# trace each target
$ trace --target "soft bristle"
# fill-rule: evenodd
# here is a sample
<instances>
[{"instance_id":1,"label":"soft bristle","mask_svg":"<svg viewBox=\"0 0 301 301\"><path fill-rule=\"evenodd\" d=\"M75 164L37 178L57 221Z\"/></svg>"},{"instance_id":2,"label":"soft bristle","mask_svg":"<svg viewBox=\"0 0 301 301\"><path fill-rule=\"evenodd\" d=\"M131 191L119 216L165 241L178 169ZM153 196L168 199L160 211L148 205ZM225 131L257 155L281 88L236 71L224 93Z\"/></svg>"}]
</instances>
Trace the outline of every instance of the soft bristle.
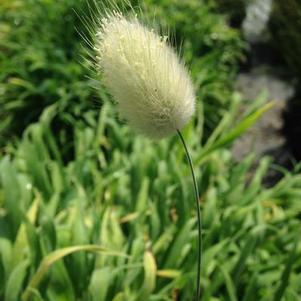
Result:
<instances>
[{"instance_id":1,"label":"soft bristle","mask_svg":"<svg viewBox=\"0 0 301 301\"><path fill-rule=\"evenodd\" d=\"M167 44L166 37L161 37L151 30L140 24L136 16L128 19L119 13L112 13L102 19L97 35L96 49L98 54L97 63L103 75L104 84L117 102L120 116L128 122L133 128L151 138L160 138L173 133L182 128L194 113L195 105L195 96L194 89L187 71L172 48Z\"/></svg>"}]
</instances>

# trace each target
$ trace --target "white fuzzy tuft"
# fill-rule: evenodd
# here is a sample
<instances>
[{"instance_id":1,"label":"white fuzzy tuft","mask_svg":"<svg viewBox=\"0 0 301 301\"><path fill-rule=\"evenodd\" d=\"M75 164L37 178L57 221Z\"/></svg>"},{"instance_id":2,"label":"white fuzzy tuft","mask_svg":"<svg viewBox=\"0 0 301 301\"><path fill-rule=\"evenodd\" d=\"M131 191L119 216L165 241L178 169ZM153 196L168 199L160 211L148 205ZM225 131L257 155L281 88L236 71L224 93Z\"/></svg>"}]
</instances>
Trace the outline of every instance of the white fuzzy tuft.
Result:
<instances>
[{"instance_id":1,"label":"white fuzzy tuft","mask_svg":"<svg viewBox=\"0 0 301 301\"><path fill-rule=\"evenodd\" d=\"M117 13L103 19L97 35L96 49L99 56L97 60L98 66L102 72L104 84L117 102L120 117L124 119L134 128L141 133L152 138L161 138L173 133L184 126L193 114L195 109L195 94L193 86L187 71L172 48L167 45L166 40L140 24L137 18L128 19Z\"/></svg>"}]
</instances>

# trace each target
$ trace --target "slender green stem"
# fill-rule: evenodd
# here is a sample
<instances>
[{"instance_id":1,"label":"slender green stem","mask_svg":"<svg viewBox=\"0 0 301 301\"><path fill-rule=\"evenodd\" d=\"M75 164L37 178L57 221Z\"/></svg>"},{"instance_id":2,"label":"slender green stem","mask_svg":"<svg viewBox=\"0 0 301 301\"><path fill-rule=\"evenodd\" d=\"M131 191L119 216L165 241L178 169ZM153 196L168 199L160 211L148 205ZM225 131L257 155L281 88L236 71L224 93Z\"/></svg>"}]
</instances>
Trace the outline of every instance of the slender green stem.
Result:
<instances>
[{"instance_id":1,"label":"slender green stem","mask_svg":"<svg viewBox=\"0 0 301 301\"><path fill-rule=\"evenodd\" d=\"M199 301L201 296L200 280L201 274L202 249L202 230L201 213L199 201L199 195L197 183L193 166L190 154L184 139L180 131L178 129L177 132L181 140L185 150L187 159L189 164L193 181L194 190L195 194L195 198L197 214L198 234L198 241L197 245L198 255L197 276L197 284L196 282L197 289L195 299L195 301Z\"/></svg>"}]
</instances>

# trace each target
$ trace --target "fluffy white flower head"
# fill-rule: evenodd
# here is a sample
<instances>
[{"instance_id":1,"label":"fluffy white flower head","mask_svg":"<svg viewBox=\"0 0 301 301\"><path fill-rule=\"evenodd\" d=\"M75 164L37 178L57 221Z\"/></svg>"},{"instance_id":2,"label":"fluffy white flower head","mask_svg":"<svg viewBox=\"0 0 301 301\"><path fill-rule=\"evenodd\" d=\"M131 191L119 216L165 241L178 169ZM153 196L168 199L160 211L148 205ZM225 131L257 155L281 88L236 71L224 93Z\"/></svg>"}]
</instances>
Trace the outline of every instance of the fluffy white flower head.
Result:
<instances>
[{"instance_id":1,"label":"fluffy white flower head","mask_svg":"<svg viewBox=\"0 0 301 301\"><path fill-rule=\"evenodd\" d=\"M158 35L153 31L140 24L136 17L128 19L117 12L104 18L97 33L96 49L98 53L97 64L103 74L103 82L110 93L117 102L120 117L139 132L151 138L161 138L174 133L185 125L195 111L195 94L193 86L187 71L172 48L166 43L166 39Z\"/></svg>"}]
</instances>

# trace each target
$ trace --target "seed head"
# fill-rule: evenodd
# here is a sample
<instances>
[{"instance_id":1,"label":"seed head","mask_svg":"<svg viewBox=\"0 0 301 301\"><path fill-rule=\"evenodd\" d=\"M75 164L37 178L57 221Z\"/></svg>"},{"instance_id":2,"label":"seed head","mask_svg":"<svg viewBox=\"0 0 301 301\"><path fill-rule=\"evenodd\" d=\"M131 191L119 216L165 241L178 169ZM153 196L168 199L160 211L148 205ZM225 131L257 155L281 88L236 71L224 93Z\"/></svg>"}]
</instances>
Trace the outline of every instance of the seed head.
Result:
<instances>
[{"instance_id":1,"label":"seed head","mask_svg":"<svg viewBox=\"0 0 301 301\"><path fill-rule=\"evenodd\" d=\"M194 113L195 107L195 92L188 73L175 52L166 42L166 38L158 35L153 31L140 24L137 17L128 19L118 13L105 17L101 22L97 35L96 49L98 53L97 64L103 75L103 82L109 92L117 102L120 117L139 132L151 138L161 138L171 134L182 128Z\"/></svg>"}]
</instances>

